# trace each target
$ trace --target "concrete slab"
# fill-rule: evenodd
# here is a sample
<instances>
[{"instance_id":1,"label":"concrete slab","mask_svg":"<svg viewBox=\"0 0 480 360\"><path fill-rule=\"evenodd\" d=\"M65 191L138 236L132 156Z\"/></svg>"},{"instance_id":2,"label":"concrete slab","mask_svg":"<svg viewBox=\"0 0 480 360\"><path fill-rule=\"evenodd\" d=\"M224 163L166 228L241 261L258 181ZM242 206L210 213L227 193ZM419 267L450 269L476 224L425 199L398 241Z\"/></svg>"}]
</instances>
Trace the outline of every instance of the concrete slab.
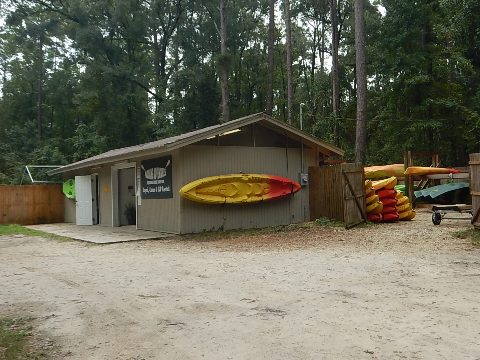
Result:
<instances>
[{"instance_id":1,"label":"concrete slab","mask_svg":"<svg viewBox=\"0 0 480 360\"><path fill-rule=\"evenodd\" d=\"M152 231L138 230L133 226L112 227L99 225L87 226L81 226L69 223L57 223L51 224L31 225L26 227L42 231L83 241L100 244L116 243L123 242L163 238L174 236L170 234Z\"/></svg>"}]
</instances>

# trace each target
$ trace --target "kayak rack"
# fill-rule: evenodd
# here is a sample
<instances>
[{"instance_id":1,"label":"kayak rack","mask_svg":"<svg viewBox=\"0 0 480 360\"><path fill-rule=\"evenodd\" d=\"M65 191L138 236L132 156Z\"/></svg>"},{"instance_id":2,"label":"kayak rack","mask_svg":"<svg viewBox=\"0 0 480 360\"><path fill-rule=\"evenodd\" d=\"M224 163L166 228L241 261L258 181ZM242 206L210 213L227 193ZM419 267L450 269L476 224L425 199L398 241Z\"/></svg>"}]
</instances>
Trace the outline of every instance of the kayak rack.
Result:
<instances>
[{"instance_id":1,"label":"kayak rack","mask_svg":"<svg viewBox=\"0 0 480 360\"><path fill-rule=\"evenodd\" d=\"M432 205L432 223L435 225L439 225L443 219L466 220L471 220L472 216L472 205L462 204L455 204L451 205ZM447 213L452 213L469 214L469 217L462 218L450 217L446 217Z\"/></svg>"}]
</instances>

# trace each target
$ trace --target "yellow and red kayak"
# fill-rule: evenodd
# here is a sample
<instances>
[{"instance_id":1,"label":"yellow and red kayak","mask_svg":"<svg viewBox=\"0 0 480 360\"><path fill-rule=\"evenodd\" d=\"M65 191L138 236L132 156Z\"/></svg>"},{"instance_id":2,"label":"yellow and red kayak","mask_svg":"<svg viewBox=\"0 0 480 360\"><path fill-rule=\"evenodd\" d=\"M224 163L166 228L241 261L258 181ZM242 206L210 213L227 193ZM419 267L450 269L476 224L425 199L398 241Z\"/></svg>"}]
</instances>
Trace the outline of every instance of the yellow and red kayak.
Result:
<instances>
[{"instance_id":1,"label":"yellow and red kayak","mask_svg":"<svg viewBox=\"0 0 480 360\"><path fill-rule=\"evenodd\" d=\"M461 172L457 169L449 168L427 167L408 167L405 171L404 175L420 175L418 176L425 175L447 174L453 173L451 174L454 174Z\"/></svg>"},{"instance_id":2,"label":"yellow and red kayak","mask_svg":"<svg viewBox=\"0 0 480 360\"><path fill-rule=\"evenodd\" d=\"M395 176L396 177L403 177L405 170L404 164L389 164L391 165L372 166L364 168L365 178L370 179L376 179Z\"/></svg>"},{"instance_id":3,"label":"yellow and red kayak","mask_svg":"<svg viewBox=\"0 0 480 360\"><path fill-rule=\"evenodd\" d=\"M194 181L182 187L179 192L181 196L192 201L208 204L243 204L278 199L283 197L292 195L302 188L297 182L290 179L272 175L260 174L231 174L229 175L224 175L207 177Z\"/></svg>"}]
</instances>

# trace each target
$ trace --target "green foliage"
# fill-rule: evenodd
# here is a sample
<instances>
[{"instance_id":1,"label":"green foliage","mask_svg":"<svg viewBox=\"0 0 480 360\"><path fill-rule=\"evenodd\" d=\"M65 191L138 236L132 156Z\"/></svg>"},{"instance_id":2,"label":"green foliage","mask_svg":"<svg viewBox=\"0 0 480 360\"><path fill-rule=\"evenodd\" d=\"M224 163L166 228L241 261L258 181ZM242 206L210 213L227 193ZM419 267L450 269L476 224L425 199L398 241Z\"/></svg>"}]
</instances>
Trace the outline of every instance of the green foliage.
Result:
<instances>
[{"instance_id":1,"label":"green foliage","mask_svg":"<svg viewBox=\"0 0 480 360\"><path fill-rule=\"evenodd\" d=\"M267 74L268 0L228 1L227 10L228 55L220 57L218 27L218 1L168 0L139 1L125 0L48 1L32 0L8 0L0 13L7 23L0 33L0 183L14 183L20 180L22 167L26 164L62 164L82 159L110 149L158 139L219 123L219 99L218 64L228 64L231 118L264 111L268 78ZM402 161L404 149L440 152L443 165L466 165L468 152L480 151L480 36L479 3L475 0L377 0L374 5L368 3L366 11L368 86L368 163L376 164ZM335 119L332 114L330 61L331 37L329 1L292 1L294 100L294 125L298 126L300 106L302 102L304 130L346 149L346 160L352 160L355 135L356 102L353 1L339 1L340 40L339 49L340 113ZM273 74L274 104L273 116L286 120L286 81L284 20L277 11ZM376 5L381 5L387 13L381 15Z\"/></svg>"},{"instance_id":2,"label":"green foliage","mask_svg":"<svg viewBox=\"0 0 480 360\"><path fill-rule=\"evenodd\" d=\"M106 138L98 134L94 125L92 124L81 124L76 128L74 136L67 140L71 145L72 154L71 156L73 161L77 161L83 158L93 156L103 152L106 150Z\"/></svg>"}]
</instances>

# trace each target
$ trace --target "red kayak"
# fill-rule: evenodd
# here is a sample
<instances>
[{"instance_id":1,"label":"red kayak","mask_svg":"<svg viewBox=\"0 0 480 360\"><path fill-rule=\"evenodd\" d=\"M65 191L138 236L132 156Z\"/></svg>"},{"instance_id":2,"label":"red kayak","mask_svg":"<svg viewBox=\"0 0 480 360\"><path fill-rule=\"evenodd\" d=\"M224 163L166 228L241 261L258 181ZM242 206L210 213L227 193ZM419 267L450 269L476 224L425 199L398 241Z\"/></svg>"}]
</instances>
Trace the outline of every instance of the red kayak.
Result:
<instances>
[{"instance_id":1,"label":"red kayak","mask_svg":"<svg viewBox=\"0 0 480 360\"><path fill-rule=\"evenodd\" d=\"M400 216L396 213L386 213L388 214L383 214L383 221L386 222L393 222L398 221L399 217Z\"/></svg>"},{"instance_id":2,"label":"red kayak","mask_svg":"<svg viewBox=\"0 0 480 360\"><path fill-rule=\"evenodd\" d=\"M385 198L395 198L396 196L396 192L394 189L386 190L388 189L384 189L376 192L380 199Z\"/></svg>"},{"instance_id":3,"label":"red kayak","mask_svg":"<svg viewBox=\"0 0 480 360\"><path fill-rule=\"evenodd\" d=\"M380 199L380 201L383 203L384 207L395 207L397 204L397 200L394 198L391 198L385 197Z\"/></svg>"},{"instance_id":4,"label":"red kayak","mask_svg":"<svg viewBox=\"0 0 480 360\"><path fill-rule=\"evenodd\" d=\"M393 213L397 214L397 210L395 206L387 206L383 208L382 214L384 215L386 214Z\"/></svg>"},{"instance_id":5,"label":"red kayak","mask_svg":"<svg viewBox=\"0 0 480 360\"><path fill-rule=\"evenodd\" d=\"M383 217L382 214L368 214L367 217L370 222L378 223L382 221Z\"/></svg>"}]
</instances>

